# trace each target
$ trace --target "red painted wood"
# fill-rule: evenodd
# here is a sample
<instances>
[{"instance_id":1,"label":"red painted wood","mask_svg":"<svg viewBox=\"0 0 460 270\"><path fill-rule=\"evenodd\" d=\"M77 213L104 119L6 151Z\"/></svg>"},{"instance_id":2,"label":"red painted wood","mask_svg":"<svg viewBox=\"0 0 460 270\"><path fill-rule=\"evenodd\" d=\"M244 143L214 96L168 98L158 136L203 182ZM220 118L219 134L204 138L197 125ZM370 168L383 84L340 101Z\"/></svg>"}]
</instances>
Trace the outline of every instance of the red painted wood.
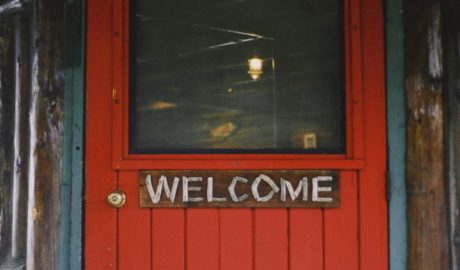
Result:
<instances>
[{"instance_id":1,"label":"red painted wood","mask_svg":"<svg viewBox=\"0 0 460 270\"><path fill-rule=\"evenodd\" d=\"M241 270L252 270L253 264L253 210L249 209L220 209L220 270L232 270L236 269Z\"/></svg>"},{"instance_id":2,"label":"red painted wood","mask_svg":"<svg viewBox=\"0 0 460 270\"><path fill-rule=\"evenodd\" d=\"M350 1L343 1L344 17L344 59L345 77L344 79L346 92L345 94L346 102L346 106L345 108L347 117L346 120L346 158L353 158L353 146L354 142L353 137L353 128L355 120L352 107L352 100L353 96L352 89L352 59L351 50L352 44L350 32L351 32Z\"/></svg>"},{"instance_id":3,"label":"red painted wood","mask_svg":"<svg viewBox=\"0 0 460 270\"><path fill-rule=\"evenodd\" d=\"M291 270L304 270L308 265L308 269L315 269L319 270L323 269L323 211L320 209L289 209L289 268Z\"/></svg>"},{"instance_id":4,"label":"red painted wood","mask_svg":"<svg viewBox=\"0 0 460 270\"><path fill-rule=\"evenodd\" d=\"M136 169L140 170L159 169L169 170L190 169L226 169L231 170L246 169L250 170L259 169L322 169L326 170L330 169L345 170L355 170L364 168L364 160L307 160L295 159L265 160L247 160L243 159L239 160L199 159L192 160L188 159L184 160L172 159L166 160L127 160L113 163L113 169L130 170Z\"/></svg>"},{"instance_id":5,"label":"red painted wood","mask_svg":"<svg viewBox=\"0 0 460 270\"><path fill-rule=\"evenodd\" d=\"M324 269L331 270L342 270L346 269L352 270L359 269L359 257L358 240L359 236L358 227L358 189L356 176L356 172L343 172L341 175L341 207L338 209L328 209L324 210Z\"/></svg>"},{"instance_id":6,"label":"red painted wood","mask_svg":"<svg viewBox=\"0 0 460 270\"><path fill-rule=\"evenodd\" d=\"M123 34L124 10L123 0L113 0L113 13L112 36L112 47L113 51L112 56L112 107L113 114L112 137L112 156L114 160L122 160L122 149L121 145L123 140L123 130L122 121L118 121L123 117L123 64L124 66L123 57Z\"/></svg>"},{"instance_id":7,"label":"red painted wood","mask_svg":"<svg viewBox=\"0 0 460 270\"><path fill-rule=\"evenodd\" d=\"M182 209L152 209L152 234L153 236L151 240L152 250L153 270L179 270L184 269L185 263L185 211Z\"/></svg>"},{"instance_id":8,"label":"red painted wood","mask_svg":"<svg viewBox=\"0 0 460 270\"><path fill-rule=\"evenodd\" d=\"M119 189L125 193L127 200L124 206L118 210L118 270L129 270L133 269L142 270L151 270L151 214L149 209L138 208L138 190L135 184L137 181L137 171L125 171L119 173Z\"/></svg>"},{"instance_id":9,"label":"red painted wood","mask_svg":"<svg viewBox=\"0 0 460 270\"><path fill-rule=\"evenodd\" d=\"M219 269L219 209L186 209L186 270Z\"/></svg>"},{"instance_id":10,"label":"red painted wood","mask_svg":"<svg viewBox=\"0 0 460 270\"><path fill-rule=\"evenodd\" d=\"M192 160L196 159L203 160L215 159L220 160L288 160L310 160L308 161L317 160L345 160L346 156L342 154L333 155L333 154L285 154L239 154L234 154L159 154L151 155L143 154L129 155L127 159L130 160L164 160L162 159L171 160Z\"/></svg>"},{"instance_id":11,"label":"red painted wood","mask_svg":"<svg viewBox=\"0 0 460 270\"><path fill-rule=\"evenodd\" d=\"M360 0L345 0L345 37L347 154L341 155L264 155L260 154L198 155L129 155L127 142L128 128L128 37L128 0L90 0L88 4L87 85L87 155L85 265L88 270L121 269L194 269L253 269L257 270L310 269L387 269L387 219L384 182L385 162L385 130L382 15L382 1ZM210 209L158 209L142 211L132 204L131 197L137 199L137 180L130 181L139 169L342 169L341 190L342 208L325 210L311 209L283 209L228 209L224 210ZM120 187L129 195L127 205L118 212L119 239L116 238L117 212L106 203L106 195L118 187L116 170L120 171ZM135 262L135 251L140 252ZM117 258L117 240L120 244Z\"/></svg>"},{"instance_id":12,"label":"red painted wood","mask_svg":"<svg viewBox=\"0 0 460 270\"><path fill-rule=\"evenodd\" d=\"M255 257L254 260L255 270L288 270L288 211L285 209L256 209L254 215L254 253Z\"/></svg>"},{"instance_id":13,"label":"red painted wood","mask_svg":"<svg viewBox=\"0 0 460 270\"><path fill-rule=\"evenodd\" d=\"M112 120L111 109L111 83L112 71L111 54L112 8L111 1L97 0L92 0L87 3L88 10L87 15L88 28L87 33L87 93L86 105L87 109L86 126L86 158L85 243L85 263L86 269L102 270L117 269L116 222L117 218L116 211L106 203L106 197L117 185L115 172L111 169L111 141L106 138L111 138L111 126Z\"/></svg>"},{"instance_id":14,"label":"red painted wood","mask_svg":"<svg viewBox=\"0 0 460 270\"><path fill-rule=\"evenodd\" d=\"M121 102L123 106L120 110L123 115L119 118L123 120L117 122L117 124L122 126L122 135L119 139L118 143L116 147L119 147L119 153L123 155L122 158L126 158L128 155L129 146L127 142L129 138L129 122L128 124L129 116L128 112L129 110L129 77L128 77L130 66L129 56L130 46L129 42L130 38L130 27L129 22L130 6L129 2L133 0L123 0L123 32L121 36L123 37L122 44L122 50L123 54L122 61L122 65L119 76L124 79L123 80L119 87L122 91L123 102Z\"/></svg>"},{"instance_id":15,"label":"red painted wood","mask_svg":"<svg viewBox=\"0 0 460 270\"><path fill-rule=\"evenodd\" d=\"M362 246L360 258L361 270L379 270L388 269L388 243L387 210L385 188L386 156L385 93L383 23L383 6L382 1L368 0L362 0L362 9L363 28L362 33L363 41L363 83L366 98L364 119L366 124L365 135L365 143L366 167L361 171L359 176L360 216L360 245Z\"/></svg>"},{"instance_id":16,"label":"red painted wood","mask_svg":"<svg viewBox=\"0 0 460 270\"><path fill-rule=\"evenodd\" d=\"M351 88L351 99L352 99L350 108L353 114L353 124L352 128L353 144L353 158L358 159L362 159L364 155L364 146L363 107L364 100L363 100L362 77L362 60L361 19L360 0L350 0L349 11L348 9L349 22L346 22L350 27L346 36L349 35L351 53L350 60L351 68L350 72Z\"/></svg>"}]
</instances>

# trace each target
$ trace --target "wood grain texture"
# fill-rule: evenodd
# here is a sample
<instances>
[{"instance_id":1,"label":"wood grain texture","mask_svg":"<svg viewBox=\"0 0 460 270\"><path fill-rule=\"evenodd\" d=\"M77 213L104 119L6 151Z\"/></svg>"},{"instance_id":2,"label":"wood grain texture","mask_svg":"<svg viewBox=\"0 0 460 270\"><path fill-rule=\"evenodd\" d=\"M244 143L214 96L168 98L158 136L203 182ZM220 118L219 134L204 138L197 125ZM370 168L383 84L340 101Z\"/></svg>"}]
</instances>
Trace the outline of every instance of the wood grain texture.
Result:
<instances>
[{"instance_id":1,"label":"wood grain texture","mask_svg":"<svg viewBox=\"0 0 460 270\"><path fill-rule=\"evenodd\" d=\"M445 14L445 23L443 29L445 34L444 38L445 46L446 88L448 90L446 104L448 106L446 110L448 119L446 133L447 131L449 160L448 161L449 189L448 187L450 207L449 211L450 223L450 233L451 263L456 269L460 269L460 187L460 153L459 149L460 141L460 64L460 1L453 0L447 2L447 6Z\"/></svg>"},{"instance_id":2,"label":"wood grain texture","mask_svg":"<svg viewBox=\"0 0 460 270\"><path fill-rule=\"evenodd\" d=\"M407 124L407 162L406 181L408 193L409 256L408 261L409 269L449 269L448 254L446 199L444 145L444 114L442 89L443 71L443 60L441 33L441 3L437 0L427 0L423 1L407 0L406 5L405 30L405 45L406 61L405 80L408 115Z\"/></svg>"},{"instance_id":3,"label":"wood grain texture","mask_svg":"<svg viewBox=\"0 0 460 270\"><path fill-rule=\"evenodd\" d=\"M27 269L47 269L51 270L58 269L58 253L61 211L60 206L60 191L62 180L62 161L63 103L63 91L64 85L62 69L63 65L61 40L63 32L62 24L63 2L58 0L38 0L33 3L32 12L32 27L31 96L31 104L29 124L31 128L31 140L29 154L29 173L28 177L29 183L27 261Z\"/></svg>"},{"instance_id":4,"label":"wood grain texture","mask_svg":"<svg viewBox=\"0 0 460 270\"><path fill-rule=\"evenodd\" d=\"M30 57L29 51L30 41L30 19L25 15L16 17L14 26L15 44L15 112L14 135L14 162L15 166L13 178L13 188L12 192L13 198L13 218L12 247L11 254L13 258L25 261L27 234L27 210L28 178L29 135L30 133L28 120L29 116Z\"/></svg>"},{"instance_id":5,"label":"wood grain texture","mask_svg":"<svg viewBox=\"0 0 460 270\"><path fill-rule=\"evenodd\" d=\"M139 176L140 207L271 207L339 207L339 181L337 171L299 170L285 170L235 171L201 170L159 171L140 171Z\"/></svg>"},{"instance_id":6,"label":"wood grain texture","mask_svg":"<svg viewBox=\"0 0 460 270\"><path fill-rule=\"evenodd\" d=\"M13 135L12 131L14 115L13 100L14 100L13 63L14 56L13 51L14 47L13 32L12 25L3 23L0 27L0 266L5 261L10 259L9 254L11 250L12 236L12 191L13 161Z\"/></svg>"}]
</instances>

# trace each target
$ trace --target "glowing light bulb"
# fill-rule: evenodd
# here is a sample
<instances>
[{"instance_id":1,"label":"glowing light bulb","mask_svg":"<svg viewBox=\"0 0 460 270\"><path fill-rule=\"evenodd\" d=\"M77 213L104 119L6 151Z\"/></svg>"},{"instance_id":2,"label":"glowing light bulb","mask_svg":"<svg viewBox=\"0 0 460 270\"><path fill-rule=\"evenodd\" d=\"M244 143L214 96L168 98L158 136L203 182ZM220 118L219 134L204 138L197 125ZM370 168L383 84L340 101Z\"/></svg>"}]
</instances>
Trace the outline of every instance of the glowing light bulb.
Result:
<instances>
[{"instance_id":1,"label":"glowing light bulb","mask_svg":"<svg viewBox=\"0 0 460 270\"><path fill-rule=\"evenodd\" d=\"M248 73L251 77L254 80L258 80L263 72L262 70L263 66L263 60L257 57L253 57L253 58L248 59L248 63L249 69Z\"/></svg>"}]
</instances>

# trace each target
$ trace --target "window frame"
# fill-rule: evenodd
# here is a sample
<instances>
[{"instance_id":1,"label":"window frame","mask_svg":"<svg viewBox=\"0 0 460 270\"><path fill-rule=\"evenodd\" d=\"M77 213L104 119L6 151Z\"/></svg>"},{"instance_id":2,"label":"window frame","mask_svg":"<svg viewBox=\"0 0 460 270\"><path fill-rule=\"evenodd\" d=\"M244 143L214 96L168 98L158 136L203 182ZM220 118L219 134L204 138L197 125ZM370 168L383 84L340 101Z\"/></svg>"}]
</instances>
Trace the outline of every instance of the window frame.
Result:
<instances>
[{"instance_id":1,"label":"window frame","mask_svg":"<svg viewBox=\"0 0 460 270\"><path fill-rule=\"evenodd\" d=\"M364 145L363 114L362 63L360 8L359 0L344 0L343 6L344 30L344 51L345 115L345 154L314 154L302 153L288 154L278 153L262 154L242 153L170 154L129 154L129 73L130 61L129 56L130 0L114 1L113 13L112 46L112 117L113 121L112 138L112 167L116 169L129 170L152 169L248 169L323 169L356 170L364 168L363 145Z\"/></svg>"}]
</instances>

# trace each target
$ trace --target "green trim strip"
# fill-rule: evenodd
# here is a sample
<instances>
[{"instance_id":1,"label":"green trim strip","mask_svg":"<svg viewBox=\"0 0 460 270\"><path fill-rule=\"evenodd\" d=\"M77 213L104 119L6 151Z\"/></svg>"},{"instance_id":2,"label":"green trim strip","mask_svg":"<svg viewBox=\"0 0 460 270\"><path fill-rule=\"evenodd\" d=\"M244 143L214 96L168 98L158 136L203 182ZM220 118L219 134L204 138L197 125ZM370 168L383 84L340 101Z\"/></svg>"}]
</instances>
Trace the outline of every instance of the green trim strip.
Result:
<instances>
[{"instance_id":1,"label":"green trim strip","mask_svg":"<svg viewBox=\"0 0 460 270\"><path fill-rule=\"evenodd\" d=\"M403 26L403 5L402 0L387 0L386 5L386 58L387 64L386 68L387 78L387 123L388 140L389 200L389 244L390 270L403 270L407 269L407 230L405 170L406 128L405 93L404 82L404 49Z\"/></svg>"},{"instance_id":2,"label":"green trim strip","mask_svg":"<svg viewBox=\"0 0 460 270\"><path fill-rule=\"evenodd\" d=\"M62 231L60 243L60 269L73 270L78 270L82 269L82 251L83 197L83 177L84 167L83 163L84 114L84 86L85 58L85 0L65 0L65 30L64 34L65 44L65 83L64 106L64 138L63 161L63 183L61 191L62 213Z\"/></svg>"}]
</instances>

